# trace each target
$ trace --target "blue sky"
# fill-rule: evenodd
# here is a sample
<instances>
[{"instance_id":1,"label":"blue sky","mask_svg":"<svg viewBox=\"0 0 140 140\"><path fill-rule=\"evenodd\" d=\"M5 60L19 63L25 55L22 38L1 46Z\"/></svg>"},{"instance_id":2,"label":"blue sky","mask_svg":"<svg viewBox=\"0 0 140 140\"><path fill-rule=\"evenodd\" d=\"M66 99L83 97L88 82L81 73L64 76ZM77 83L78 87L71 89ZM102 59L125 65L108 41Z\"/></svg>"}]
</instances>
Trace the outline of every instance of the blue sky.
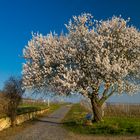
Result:
<instances>
[{"instance_id":1,"label":"blue sky","mask_svg":"<svg viewBox=\"0 0 140 140\"><path fill-rule=\"evenodd\" d=\"M39 32L44 34L44 35L51 31L55 31L59 34L63 29L64 33L66 30L64 24L68 22L72 15L79 15L80 13L87 12L92 14L97 19L105 19L114 15L121 15L125 18L131 17L131 23L135 26L140 29L140 0L0 0L0 89L1 89L5 80L11 75L21 75L22 65L23 59L19 56L22 56L22 50L27 43L31 38L31 32Z\"/></svg>"}]
</instances>

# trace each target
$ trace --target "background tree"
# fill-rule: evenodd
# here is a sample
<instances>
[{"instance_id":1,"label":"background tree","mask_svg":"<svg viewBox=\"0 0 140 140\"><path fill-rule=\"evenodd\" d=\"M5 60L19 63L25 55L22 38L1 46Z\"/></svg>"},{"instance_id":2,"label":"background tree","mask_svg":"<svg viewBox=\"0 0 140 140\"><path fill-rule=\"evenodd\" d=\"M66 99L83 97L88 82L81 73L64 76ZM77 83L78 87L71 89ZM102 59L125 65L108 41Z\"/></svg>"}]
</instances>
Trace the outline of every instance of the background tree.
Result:
<instances>
[{"instance_id":1,"label":"background tree","mask_svg":"<svg viewBox=\"0 0 140 140\"><path fill-rule=\"evenodd\" d=\"M10 77L6 82L4 86L4 90L3 88L5 98L6 98L7 101L8 99L8 104L6 114L10 117L11 121L11 125L14 126L15 124L15 120L18 106L22 99L22 94L23 96L24 90L22 88L22 80L18 78L12 77Z\"/></svg>"},{"instance_id":2,"label":"background tree","mask_svg":"<svg viewBox=\"0 0 140 140\"><path fill-rule=\"evenodd\" d=\"M94 116L94 121L98 122L102 120L102 105L109 97L115 93L120 93L134 94L139 87L140 65L140 33L135 27L127 25L129 20L125 20L120 17L113 17L110 19L103 21L99 21L93 20L91 14L83 14L77 17L75 15L71 21L66 26L68 30L68 35L61 35L60 37L51 34L47 36L38 35L34 36L32 40L28 44L24 51L24 56L26 59L26 63L23 67L23 71L24 85L27 87L38 87L42 88L50 85L54 87L57 91L61 91L61 93L78 92L83 95L90 99Z\"/></svg>"}]
</instances>

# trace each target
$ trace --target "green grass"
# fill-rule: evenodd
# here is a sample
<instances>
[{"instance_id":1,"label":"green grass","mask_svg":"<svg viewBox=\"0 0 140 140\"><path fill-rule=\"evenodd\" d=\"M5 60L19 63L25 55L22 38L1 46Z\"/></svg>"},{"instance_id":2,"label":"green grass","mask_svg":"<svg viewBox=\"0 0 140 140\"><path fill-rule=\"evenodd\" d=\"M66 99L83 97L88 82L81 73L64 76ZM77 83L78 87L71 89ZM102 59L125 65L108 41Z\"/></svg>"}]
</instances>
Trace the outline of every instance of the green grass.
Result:
<instances>
[{"instance_id":1,"label":"green grass","mask_svg":"<svg viewBox=\"0 0 140 140\"><path fill-rule=\"evenodd\" d=\"M37 111L48 108L48 106L44 104L45 105L37 105L39 104L35 105L23 104L24 105L20 105L17 110L17 113L18 115L31 112Z\"/></svg>"},{"instance_id":2,"label":"green grass","mask_svg":"<svg viewBox=\"0 0 140 140\"><path fill-rule=\"evenodd\" d=\"M47 109L49 109L47 113L48 114L52 113L54 111L60 107L62 105L60 104L54 104L56 103L50 104L50 107L47 106L47 104L31 104L25 103L27 104L23 103L25 104L20 104L17 110L17 115L19 115L32 112L41 110L49 108ZM0 114L0 118L6 117L6 114Z\"/></svg>"},{"instance_id":3,"label":"green grass","mask_svg":"<svg viewBox=\"0 0 140 140\"><path fill-rule=\"evenodd\" d=\"M51 106L49 107L48 108L47 104L22 104L18 107L17 112L18 115L21 114L32 112L41 110L49 108L47 109L49 109L48 112L51 113L57 109L62 105L60 104L53 103L49 105Z\"/></svg>"},{"instance_id":4,"label":"green grass","mask_svg":"<svg viewBox=\"0 0 140 140\"><path fill-rule=\"evenodd\" d=\"M85 126L85 116L87 112L87 110L82 107L78 104L75 104L71 109L64 119L63 121L64 123L64 127L69 130L75 133L86 134L103 135L140 135L140 118L136 117L132 117L130 118L123 116L125 117L105 117L103 122L97 123L95 123L91 126Z\"/></svg>"}]
</instances>

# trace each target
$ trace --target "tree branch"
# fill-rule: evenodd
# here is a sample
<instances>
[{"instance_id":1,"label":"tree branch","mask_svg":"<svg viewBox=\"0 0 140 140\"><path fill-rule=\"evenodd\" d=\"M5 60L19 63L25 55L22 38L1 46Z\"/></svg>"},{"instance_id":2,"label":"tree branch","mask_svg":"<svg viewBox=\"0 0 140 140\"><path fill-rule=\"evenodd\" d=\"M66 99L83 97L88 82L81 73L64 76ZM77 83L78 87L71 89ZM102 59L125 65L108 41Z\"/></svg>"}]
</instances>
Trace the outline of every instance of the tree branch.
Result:
<instances>
[{"instance_id":1,"label":"tree branch","mask_svg":"<svg viewBox=\"0 0 140 140\"><path fill-rule=\"evenodd\" d=\"M114 91L115 93L115 89L116 88L112 87L112 90L107 96L108 99L112 94L113 96Z\"/></svg>"},{"instance_id":2,"label":"tree branch","mask_svg":"<svg viewBox=\"0 0 140 140\"><path fill-rule=\"evenodd\" d=\"M103 93L103 95L99 101L99 103L102 105L112 94L113 96L114 91L115 93L115 88L113 86L111 92L107 95L109 88L105 89Z\"/></svg>"}]
</instances>

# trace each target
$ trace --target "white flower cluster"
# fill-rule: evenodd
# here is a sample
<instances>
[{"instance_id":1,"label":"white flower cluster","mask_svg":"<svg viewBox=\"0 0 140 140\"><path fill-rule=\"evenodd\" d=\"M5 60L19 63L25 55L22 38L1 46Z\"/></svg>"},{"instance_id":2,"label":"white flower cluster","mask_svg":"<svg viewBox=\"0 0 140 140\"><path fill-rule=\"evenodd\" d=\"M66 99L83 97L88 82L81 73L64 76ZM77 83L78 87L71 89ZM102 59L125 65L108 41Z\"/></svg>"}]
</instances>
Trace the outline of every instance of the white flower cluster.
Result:
<instances>
[{"instance_id":1,"label":"white flower cluster","mask_svg":"<svg viewBox=\"0 0 140 140\"><path fill-rule=\"evenodd\" d=\"M26 62L23 66L23 71L24 87L33 87L51 86L64 92L69 91L78 91L82 94L89 96L96 96L97 100L105 99L112 95L115 91L120 93L125 92L129 93L133 91L139 86L140 66L140 32L135 27L127 25L130 20L125 20L120 17L113 17L109 20L101 21L93 20L92 14L83 14L79 16L74 16L72 20L66 26L68 30L68 34L66 35L61 34L60 36L51 33L46 36L39 34L34 34L32 40L28 44L23 51L24 57ZM99 99L99 91L102 84L104 87L104 91ZM88 87L92 88L93 93L89 95ZM129 80L134 78L135 80ZM133 82L136 80L137 82Z\"/></svg>"}]
</instances>

